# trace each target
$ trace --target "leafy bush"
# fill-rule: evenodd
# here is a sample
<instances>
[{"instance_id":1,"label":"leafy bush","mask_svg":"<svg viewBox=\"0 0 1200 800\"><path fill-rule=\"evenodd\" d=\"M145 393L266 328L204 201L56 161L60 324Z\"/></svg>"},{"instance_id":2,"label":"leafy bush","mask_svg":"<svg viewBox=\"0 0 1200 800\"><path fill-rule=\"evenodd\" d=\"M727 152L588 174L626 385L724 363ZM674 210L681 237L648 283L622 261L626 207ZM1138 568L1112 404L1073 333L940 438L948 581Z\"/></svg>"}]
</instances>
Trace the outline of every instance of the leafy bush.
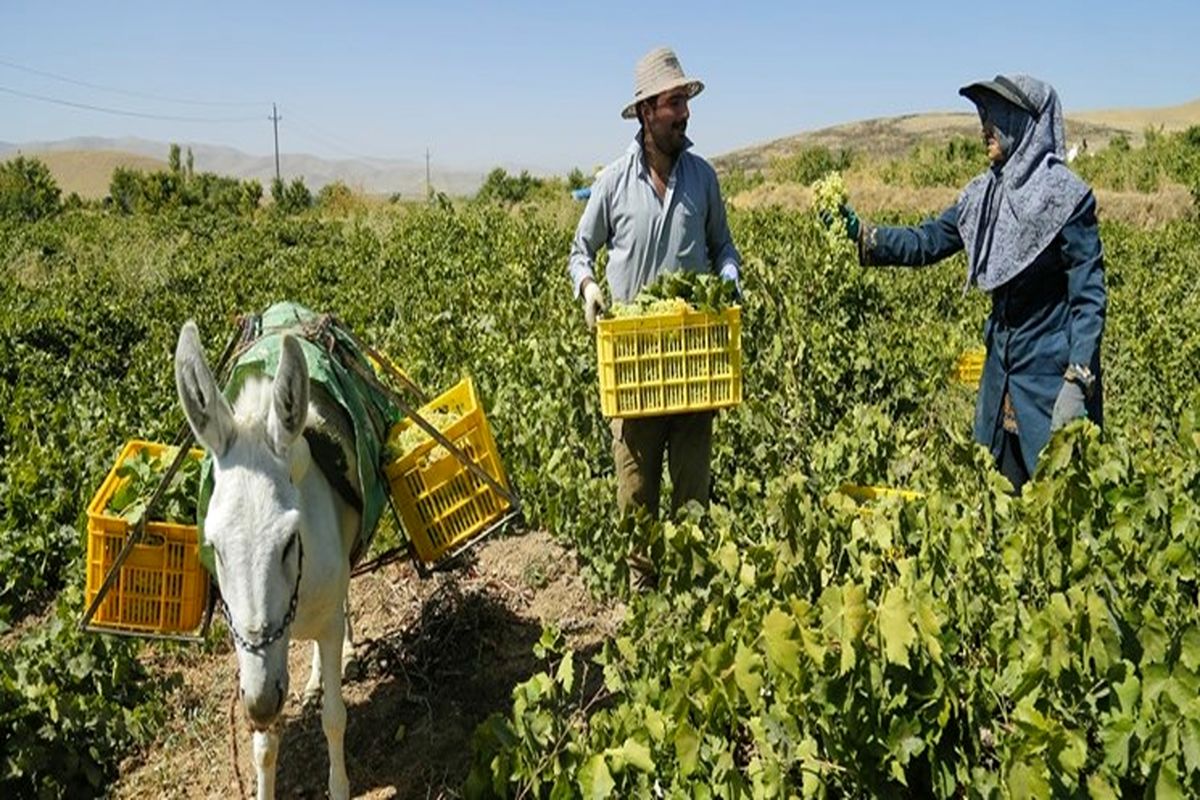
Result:
<instances>
[{"instance_id":1,"label":"leafy bush","mask_svg":"<svg viewBox=\"0 0 1200 800\"><path fill-rule=\"evenodd\" d=\"M521 202L530 198L532 194L543 186L545 182L541 179L531 176L525 169L518 175L509 175L504 169L497 167L488 174L476 195L475 200L480 203L494 203L509 204Z\"/></svg>"},{"instance_id":2,"label":"leafy bush","mask_svg":"<svg viewBox=\"0 0 1200 800\"><path fill-rule=\"evenodd\" d=\"M258 208L262 195L262 185L256 180L243 181L209 172L194 173L192 152L188 149L186 165L182 162L179 145L171 144L168 161L168 171L145 172L120 166L115 169L109 185L109 203L122 213L158 214L183 209L193 209L209 214L250 215Z\"/></svg>"},{"instance_id":3,"label":"leafy bush","mask_svg":"<svg viewBox=\"0 0 1200 800\"><path fill-rule=\"evenodd\" d=\"M313 207L313 198L302 177L297 177L287 184L279 178L273 179L271 186L271 192L275 209L284 214L296 214Z\"/></svg>"},{"instance_id":4,"label":"leafy bush","mask_svg":"<svg viewBox=\"0 0 1200 800\"><path fill-rule=\"evenodd\" d=\"M318 207L332 215L341 216L360 207L360 203L353 191L343 181L334 181L320 188L315 203Z\"/></svg>"},{"instance_id":5,"label":"leafy bush","mask_svg":"<svg viewBox=\"0 0 1200 800\"><path fill-rule=\"evenodd\" d=\"M773 159L767 170L770 179L779 183L798 183L807 185L831 171L845 171L852 165L853 157L850 151L843 150L835 154L825 146L804 147L794 154Z\"/></svg>"},{"instance_id":6,"label":"leafy bush","mask_svg":"<svg viewBox=\"0 0 1200 800\"><path fill-rule=\"evenodd\" d=\"M720 183L723 196L729 198L760 185L764 183L766 179L762 171L750 171L742 169L735 169L721 177Z\"/></svg>"},{"instance_id":7,"label":"leafy bush","mask_svg":"<svg viewBox=\"0 0 1200 800\"><path fill-rule=\"evenodd\" d=\"M0 791L7 797L69 798L106 796L122 758L135 746L151 739L165 715L159 697L168 685L148 674L135 657L137 643L79 632L71 618L81 598L77 590L66 594L51 620L38 626L0 661L0 747L4 755L4 767L0 777Z\"/></svg>"},{"instance_id":8,"label":"leafy bush","mask_svg":"<svg viewBox=\"0 0 1200 800\"><path fill-rule=\"evenodd\" d=\"M916 187L945 186L963 186L972 178L986 170L989 164L985 148L978 138L955 136L944 144L919 143L905 158L889 162L882 168L882 177L886 183Z\"/></svg>"},{"instance_id":9,"label":"leafy bush","mask_svg":"<svg viewBox=\"0 0 1200 800\"><path fill-rule=\"evenodd\" d=\"M566 181L568 191L569 190L584 188L591 185L592 181L583 171L578 168L573 168L568 175Z\"/></svg>"},{"instance_id":10,"label":"leafy bush","mask_svg":"<svg viewBox=\"0 0 1200 800\"><path fill-rule=\"evenodd\" d=\"M41 160L20 156L0 164L0 218L31 222L54 215L60 211L60 191L49 170Z\"/></svg>"},{"instance_id":11,"label":"leafy bush","mask_svg":"<svg viewBox=\"0 0 1200 800\"><path fill-rule=\"evenodd\" d=\"M1178 183L1188 187L1200 186L1200 126L1194 126L1185 131L1167 134L1152 129L1146 130L1144 146L1134 148L1124 136L1115 137L1104 150L1077 159L1072 166L1082 177L1094 186L1118 190L1133 190L1141 192L1155 192L1168 182Z\"/></svg>"}]
</instances>

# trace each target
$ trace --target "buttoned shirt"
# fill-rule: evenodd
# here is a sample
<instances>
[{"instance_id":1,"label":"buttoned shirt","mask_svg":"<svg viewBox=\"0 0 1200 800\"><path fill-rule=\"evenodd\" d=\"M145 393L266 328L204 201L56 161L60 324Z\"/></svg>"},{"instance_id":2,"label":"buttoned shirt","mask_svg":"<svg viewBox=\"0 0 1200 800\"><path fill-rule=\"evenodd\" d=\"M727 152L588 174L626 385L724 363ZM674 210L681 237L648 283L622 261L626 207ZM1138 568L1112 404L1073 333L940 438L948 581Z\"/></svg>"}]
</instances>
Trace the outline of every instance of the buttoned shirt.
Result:
<instances>
[{"instance_id":1,"label":"buttoned shirt","mask_svg":"<svg viewBox=\"0 0 1200 800\"><path fill-rule=\"evenodd\" d=\"M741 259L733 243L715 171L706 160L688 151L692 143L687 140L671 171L663 198L659 196L644 158L640 131L623 155L602 171L593 184L591 194L577 227L569 258L569 271L577 298L585 278L593 278L596 255L601 247L608 247L606 274L613 301L630 302L640 290L665 272L681 271L718 273L731 264L736 270Z\"/></svg>"}]
</instances>

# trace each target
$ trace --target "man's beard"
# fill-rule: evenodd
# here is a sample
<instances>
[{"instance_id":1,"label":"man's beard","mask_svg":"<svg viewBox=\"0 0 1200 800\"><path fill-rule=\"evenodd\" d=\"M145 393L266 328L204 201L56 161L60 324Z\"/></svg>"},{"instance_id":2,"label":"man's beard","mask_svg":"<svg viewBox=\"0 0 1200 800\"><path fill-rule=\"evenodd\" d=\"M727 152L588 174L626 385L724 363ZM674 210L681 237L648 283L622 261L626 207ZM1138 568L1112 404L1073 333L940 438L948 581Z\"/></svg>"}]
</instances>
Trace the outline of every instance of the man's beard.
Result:
<instances>
[{"instance_id":1,"label":"man's beard","mask_svg":"<svg viewBox=\"0 0 1200 800\"><path fill-rule=\"evenodd\" d=\"M655 146L662 154L672 158L676 157L684 150L686 131L686 124L678 127L673 126L663 131L661 135L651 134Z\"/></svg>"}]
</instances>

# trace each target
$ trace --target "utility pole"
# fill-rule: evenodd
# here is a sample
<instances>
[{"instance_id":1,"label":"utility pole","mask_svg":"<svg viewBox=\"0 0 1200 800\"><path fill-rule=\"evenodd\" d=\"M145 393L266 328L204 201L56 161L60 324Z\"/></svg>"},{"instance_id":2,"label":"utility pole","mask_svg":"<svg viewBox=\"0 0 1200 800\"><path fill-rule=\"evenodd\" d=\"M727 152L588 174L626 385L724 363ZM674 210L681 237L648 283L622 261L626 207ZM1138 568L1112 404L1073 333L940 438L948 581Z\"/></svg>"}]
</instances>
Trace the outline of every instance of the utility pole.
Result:
<instances>
[{"instance_id":1,"label":"utility pole","mask_svg":"<svg viewBox=\"0 0 1200 800\"><path fill-rule=\"evenodd\" d=\"M281 181L278 138L278 123L281 118L277 112L276 103L272 104L273 111L272 115L269 119L274 123L274 148L275 164L276 180Z\"/></svg>"},{"instance_id":2,"label":"utility pole","mask_svg":"<svg viewBox=\"0 0 1200 800\"><path fill-rule=\"evenodd\" d=\"M430 152L427 146L426 153L426 197L428 202L432 197L432 193L430 179Z\"/></svg>"}]
</instances>

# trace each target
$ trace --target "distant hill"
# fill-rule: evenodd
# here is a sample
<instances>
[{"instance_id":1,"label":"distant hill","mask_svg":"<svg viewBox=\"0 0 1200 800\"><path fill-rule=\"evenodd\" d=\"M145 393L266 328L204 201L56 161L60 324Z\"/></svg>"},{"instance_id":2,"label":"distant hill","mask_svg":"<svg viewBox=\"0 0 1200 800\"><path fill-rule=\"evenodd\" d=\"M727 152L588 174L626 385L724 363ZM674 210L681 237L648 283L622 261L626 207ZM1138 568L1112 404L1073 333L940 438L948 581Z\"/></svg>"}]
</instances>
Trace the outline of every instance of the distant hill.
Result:
<instances>
[{"instance_id":1,"label":"distant hill","mask_svg":"<svg viewBox=\"0 0 1200 800\"><path fill-rule=\"evenodd\" d=\"M740 169L753 171L767 166L774 158L786 156L806 147L823 146L835 151L845 149L890 157L903 155L921 141L943 142L954 136L979 136L979 119L974 113L933 112L859 121L803 133L740 149L713 159L714 166L721 171ZM1067 114L1066 121L1068 143L1075 143L1086 139L1090 148L1102 147L1118 134L1128 136L1135 144L1140 142L1147 127L1160 128L1168 132L1182 130L1193 125L1200 125L1200 99L1182 105L1162 108L1102 110Z\"/></svg>"},{"instance_id":2,"label":"distant hill","mask_svg":"<svg viewBox=\"0 0 1200 800\"><path fill-rule=\"evenodd\" d=\"M106 194L112 169L119 165L150 169L165 166L170 144L133 138L78 137L54 142L0 143L0 159L11 157L18 151L45 161L63 190L76 191L84 198L102 197ZM331 160L308 155L282 153L280 157L280 172L286 181L300 176L314 192L330 182L341 181L356 190L374 194L399 194L409 197L423 197L425 192L425 165L409 161L385 159L359 159ZM229 147L180 142L181 147L192 150L195 169L245 179L257 179L268 189L275 172L274 157L250 155ZM431 169L431 184L434 189L452 195L471 194L481 186L484 175L476 171L439 169L435 163Z\"/></svg>"},{"instance_id":3,"label":"distant hill","mask_svg":"<svg viewBox=\"0 0 1200 800\"><path fill-rule=\"evenodd\" d=\"M106 150L74 150L31 153L20 150L21 154L35 157L46 164L64 196L73 192L86 199L100 198L107 195L113 171L118 167L149 171L166 168L166 159L157 159L125 152ZM18 152L15 148L6 152L0 147L0 161L15 157Z\"/></svg>"},{"instance_id":4,"label":"distant hill","mask_svg":"<svg viewBox=\"0 0 1200 800\"><path fill-rule=\"evenodd\" d=\"M824 146L834 150L846 149L886 156L902 156L919 142L943 142L954 136L979 136L978 116L970 113L931 112L859 121L801 133L733 151L711 159L718 170L761 170L773 160L809 146ZM76 191L84 198L104 197L115 166L155 169L164 166L170 144L134 138L81 137L52 142L0 143L0 161L19 152L44 159L64 192ZM383 159L326 159L308 155L284 153L280 158L280 169L286 181L301 176L314 192L332 181L341 181L357 191L422 198L425 192L425 164L407 160ZM1140 109L1116 109L1076 112L1066 116L1068 142L1087 140L1090 148L1102 147L1119 133L1139 144L1148 126L1171 132L1200 124L1200 99L1176 106ZM180 142L181 147L192 149L195 169L244 179L257 178L267 190L275 172L274 156L254 156L229 147ZM431 177L433 189L457 196L475 193L485 177L481 171L441 168L434 162Z\"/></svg>"},{"instance_id":5,"label":"distant hill","mask_svg":"<svg viewBox=\"0 0 1200 800\"><path fill-rule=\"evenodd\" d=\"M1117 109L1074 113L1071 118L1081 122L1112 127L1133 132L1139 136L1148 128L1160 128L1166 132L1175 132L1200 124L1200 99L1180 105L1160 108L1138 109Z\"/></svg>"}]
</instances>

